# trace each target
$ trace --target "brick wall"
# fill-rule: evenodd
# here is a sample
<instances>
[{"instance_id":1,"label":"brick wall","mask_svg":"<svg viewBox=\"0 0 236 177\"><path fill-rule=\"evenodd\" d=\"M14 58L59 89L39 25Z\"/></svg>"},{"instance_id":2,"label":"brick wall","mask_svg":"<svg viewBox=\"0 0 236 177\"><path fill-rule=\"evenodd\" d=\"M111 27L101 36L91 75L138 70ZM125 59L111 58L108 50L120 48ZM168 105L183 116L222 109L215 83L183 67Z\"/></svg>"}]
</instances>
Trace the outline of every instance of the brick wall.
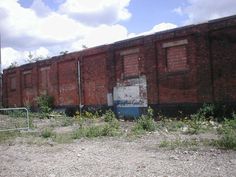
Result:
<instances>
[{"instance_id":1,"label":"brick wall","mask_svg":"<svg viewBox=\"0 0 236 177\"><path fill-rule=\"evenodd\" d=\"M196 76L195 63L196 59L194 55L194 44L193 40L194 40L192 36L183 36L180 38L170 40L158 41L157 45L159 64L158 69L159 81L158 79L159 85L159 103L194 103L198 102L197 97L197 87ZM165 47L164 46L172 41L179 42L177 41L188 41L184 44L182 44L173 46Z\"/></svg>"},{"instance_id":2,"label":"brick wall","mask_svg":"<svg viewBox=\"0 0 236 177\"><path fill-rule=\"evenodd\" d=\"M108 92L107 85L106 62L106 57L107 57L105 53L100 53L100 54L89 56L84 57L82 63L82 76L83 100L83 104L88 105L102 105L107 104L107 94Z\"/></svg>"},{"instance_id":3,"label":"brick wall","mask_svg":"<svg viewBox=\"0 0 236 177\"><path fill-rule=\"evenodd\" d=\"M211 34L211 39L210 43L211 57L213 65L213 85L214 97L215 101L220 102L232 102L236 100L236 51L236 29L232 28L227 28L229 29L219 30L212 33Z\"/></svg>"},{"instance_id":4,"label":"brick wall","mask_svg":"<svg viewBox=\"0 0 236 177\"><path fill-rule=\"evenodd\" d=\"M80 61L81 67L81 91L82 104L87 105L107 105L107 94L113 92L113 88L118 84L124 83L129 78L145 75L147 80L147 94L148 104L164 105L165 104L193 104L216 101L231 102L236 102L236 72L235 68L236 64L236 17L233 17L198 25L194 25L127 40L117 42L113 44L101 46L52 58L52 59L41 61L12 69L4 70L3 79L3 101L5 106L22 106L28 104L36 105L35 98L44 92L54 97L56 106L62 106L77 105L80 103L78 89L78 61ZM32 80L32 86L25 86L25 82L30 82L30 77L25 78L25 73L30 73ZM16 89L11 90L11 78L15 77Z\"/></svg>"}]
</instances>

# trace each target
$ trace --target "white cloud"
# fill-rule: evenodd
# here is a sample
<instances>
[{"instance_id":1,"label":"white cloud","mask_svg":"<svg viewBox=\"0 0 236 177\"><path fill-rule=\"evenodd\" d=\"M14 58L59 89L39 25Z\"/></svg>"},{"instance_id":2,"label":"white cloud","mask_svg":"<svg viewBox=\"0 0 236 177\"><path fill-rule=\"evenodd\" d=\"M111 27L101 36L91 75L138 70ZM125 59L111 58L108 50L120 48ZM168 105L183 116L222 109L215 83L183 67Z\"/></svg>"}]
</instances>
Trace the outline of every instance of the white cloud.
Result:
<instances>
[{"instance_id":1,"label":"white cloud","mask_svg":"<svg viewBox=\"0 0 236 177\"><path fill-rule=\"evenodd\" d=\"M16 62L18 64L23 64L25 63L27 58L29 58L29 54L31 53L34 59L35 58L39 57L46 58L50 55L49 50L44 47L40 47L34 50L30 51L19 51L14 49L10 47L6 47L1 49L2 55L2 67L5 68L6 68L12 64L10 63Z\"/></svg>"},{"instance_id":2,"label":"white cloud","mask_svg":"<svg viewBox=\"0 0 236 177\"><path fill-rule=\"evenodd\" d=\"M130 18L131 14L126 7L128 7L130 0L98 0L100 1L94 0L67 0L66 2L62 4L59 8L59 13L66 14L71 17L84 23L90 25L109 24L113 24L121 20L126 20Z\"/></svg>"},{"instance_id":3,"label":"white cloud","mask_svg":"<svg viewBox=\"0 0 236 177\"><path fill-rule=\"evenodd\" d=\"M152 28L152 29L146 32L142 33L141 34L141 35L145 35L152 34L153 33L162 31L172 29L177 27L178 26L172 23L161 23L156 25Z\"/></svg>"},{"instance_id":4,"label":"white cloud","mask_svg":"<svg viewBox=\"0 0 236 177\"><path fill-rule=\"evenodd\" d=\"M79 0L75 1L71 0L66 0L64 4L60 6L60 10L56 12L47 7L42 0L35 0L30 8L25 8L20 5L17 0L0 0L0 29L2 36L2 59L3 67L5 68L15 61L19 64L23 64L29 55L29 50L34 57L44 57L57 55L62 51L69 51L69 52L81 50L83 45L90 47L110 43L139 35L144 35L176 27L176 25L169 23L162 23L153 27L151 30L140 34L129 33L125 27L116 23L117 21L126 20L132 15L127 10L130 0L103 0L99 1L91 0ZM91 24L86 24L75 18L70 13L83 14L89 18L91 18ZM73 3L76 3L75 8L78 4L82 5L77 8L73 9Z\"/></svg>"},{"instance_id":5,"label":"white cloud","mask_svg":"<svg viewBox=\"0 0 236 177\"><path fill-rule=\"evenodd\" d=\"M24 8L19 5L16 0L10 0L8 1L4 0L0 2L0 7L5 13L0 16L0 21L1 25L0 28L2 32L3 40L6 43L3 43L4 47L8 47L12 46L19 49L33 47L39 47L39 45L51 45L60 43L64 43L75 39L82 36L92 29L90 27L86 26L74 20L67 17L68 16L58 14L52 11L48 16L44 17L40 17L36 15L35 11L29 8Z\"/></svg>"},{"instance_id":6,"label":"white cloud","mask_svg":"<svg viewBox=\"0 0 236 177\"><path fill-rule=\"evenodd\" d=\"M31 54L34 56L32 57L41 57L45 58L49 56L49 50L47 48L43 47L40 47L34 51L33 50Z\"/></svg>"},{"instance_id":7,"label":"white cloud","mask_svg":"<svg viewBox=\"0 0 236 177\"><path fill-rule=\"evenodd\" d=\"M132 33L128 34L128 38L131 38L139 36L152 34L158 32L167 30L177 28L177 25L176 25L172 23L167 23L163 22L163 23L158 24L153 27L153 28L149 30L138 34Z\"/></svg>"},{"instance_id":8,"label":"white cloud","mask_svg":"<svg viewBox=\"0 0 236 177\"><path fill-rule=\"evenodd\" d=\"M80 21L73 19L69 17L65 14L63 15L52 11L45 16L38 16L37 11L41 9L46 9L47 13L49 9L45 6L41 0L35 0L32 6L34 7L33 9L29 8L24 8L18 4L17 0L0 0L0 28L2 35L3 47L13 47L19 50L32 47L47 46L72 42L76 40L80 40L84 38L84 36L90 36L89 34L101 28L102 22L98 27L94 27L82 24ZM121 8L129 4L129 0L104 1L98 5L98 10L102 10L106 11L106 8L117 5L116 13L118 13L114 20L120 19L124 19L126 15L129 16L125 13L126 9ZM71 0L67 0L63 5L70 4ZM96 8L95 9L93 5L90 11L95 12ZM114 25L108 26L106 27L109 28L114 29ZM90 16L92 17L89 18L98 19L100 18ZM87 5L89 3L84 3L83 7ZM105 2L109 2L106 7ZM89 11L88 6L85 10ZM113 15L106 14L108 17Z\"/></svg>"},{"instance_id":9,"label":"white cloud","mask_svg":"<svg viewBox=\"0 0 236 177\"><path fill-rule=\"evenodd\" d=\"M92 47L103 44L107 44L124 39L126 39L128 35L128 32L126 28L120 25L114 25L110 26L106 25L101 25L98 27L93 29L91 32L84 36L84 38L75 42L72 44L72 48L75 50L79 48L82 49L82 45L84 45L88 47Z\"/></svg>"},{"instance_id":10,"label":"white cloud","mask_svg":"<svg viewBox=\"0 0 236 177\"><path fill-rule=\"evenodd\" d=\"M188 18L185 24L197 23L204 22L210 20L227 16L234 15L236 14L236 1L234 0L223 0L219 1L211 0L188 0L188 4L176 8L174 11L182 15L187 15Z\"/></svg>"},{"instance_id":11,"label":"white cloud","mask_svg":"<svg viewBox=\"0 0 236 177\"><path fill-rule=\"evenodd\" d=\"M1 49L2 51L1 50L2 54L2 67L4 68L8 67L11 63L16 62L20 64L24 63L23 62L23 59L21 59L25 57L23 53L24 52L18 52L18 51L13 49L9 47L4 48Z\"/></svg>"},{"instance_id":12,"label":"white cloud","mask_svg":"<svg viewBox=\"0 0 236 177\"><path fill-rule=\"evenodd\" d=\"M72 51L81 49L81 45L93 46L106 43L110 43L114 41L126 38L128 33L126 28L120 25L110 25L102 23L95 27L83 24L79 21L69 17L68 15L59 13L51 10L44 4L42 0L35 0L30 8L25 8L20 5L17 0L0 0L0 28L2 39L2 54L3 66L8 66L11 62L16 61L20 64L24 62L23 58L27 58L29 51L36 53L36 55L48 53L49 49L51 56L56 55L65 50ZM122 14L126 11L122 8L128 5L129 0L121 1L109 1L107 7L105 5L105 0L98 9L104 8L104 12L108 6L109 7L117 5L116 13L120 14L113 19L114 20L127 18ZM91 11L97 11L92 8ZM41 49L42 45L44 50ZM118 6L119 3L122 4ZM65 1L69 2L70 0Z\"/></svg>"},{"instance_id":13,"label":"white cloud","mask_svg":"<svg viewBox=\"0 0 236 177\"><path fill-rule=\"evenodd\" d=\"M92 28L87 26L85 26L69 18L64 15L60 15L56 13L52 13L51 15L44 19L39 19L38 21L40 24L37 30L39 34L48 40L61 42L65 41L64 42L68 41L73 40L79 37L83 37L85 34L89 33Z\"/></svg>"}]
</instances>

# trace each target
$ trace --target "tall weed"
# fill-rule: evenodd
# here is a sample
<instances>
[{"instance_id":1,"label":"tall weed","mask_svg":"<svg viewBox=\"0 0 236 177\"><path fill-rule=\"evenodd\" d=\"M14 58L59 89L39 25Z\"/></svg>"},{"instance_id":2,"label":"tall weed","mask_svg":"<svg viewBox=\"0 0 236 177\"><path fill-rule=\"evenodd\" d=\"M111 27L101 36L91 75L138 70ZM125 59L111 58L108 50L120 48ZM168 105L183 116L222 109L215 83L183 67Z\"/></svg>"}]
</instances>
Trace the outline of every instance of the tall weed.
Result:
<instances>
[{"instance_id":1,"label":"tall weed","mask_svg":"<svg viewBox=\"0 0 236 177\"><path fill-rule=\"evenodd\" d=\"M132 132L137 133L142 133L147 132L145 131L151 132L156 130L156 124L153 117L153 109L152 109L149 107L146 115L142 115L136 122L133 128L132 127Z\"/></svg>"},{"instance_id":2,"label":"tall weed","mask_svg":"<svg viewBox=\"0 0 236 177\"><path fill-rule=\"evenodd\" d=\"M218 146L222 148L228 149L232 149L236 150L236 117L234 113L233 114L233 119L224 119L226 120L222 123L222 127L218 128L218 132L220 135L220 139L215 142L216 144L216 146Z\"/></svg>"}]
</instances>

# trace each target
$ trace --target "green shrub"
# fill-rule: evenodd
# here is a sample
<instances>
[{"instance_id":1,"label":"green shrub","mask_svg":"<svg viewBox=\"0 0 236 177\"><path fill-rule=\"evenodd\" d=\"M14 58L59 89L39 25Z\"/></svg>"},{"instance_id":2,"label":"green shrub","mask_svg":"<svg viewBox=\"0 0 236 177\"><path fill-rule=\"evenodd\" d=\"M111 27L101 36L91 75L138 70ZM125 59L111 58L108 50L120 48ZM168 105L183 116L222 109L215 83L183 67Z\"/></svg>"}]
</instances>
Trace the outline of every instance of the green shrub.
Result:
<instances>
[{"instance_id":1,"label":"green shrub","mask_svg":"<svg viewBox=\"0 0 236 177\"><path fill-rule=\"evenodd\" d=\"M220 134L220 138L215 143L215 145L220 147L223 148L228 149L232 149L236 150L236 118L234 114L233 113L233 118L232 120L226 119L225 120L222 124L222 127L218 128L218 133Z\"/></svg>"},{"instance_id":2,"label":"green shrub","mask_svg":"<svg viewBox=\"0 0 236 177\"><path fill-rule=\"evenodd\" d=\"M137 135L143 134L146 133L146 130L143 129L142 125L141 125L137 123L134 125L134 128L133 126L131 130L132 134Z\"/></svg>"},{"instance_id":3,"label":"green shrub","mask_svg":"<svg viewBox=\"0 0 236 177\"><path fill-rule=\"evenodd\" d=\"M93 114L93 112L85 111L84 113L83 111L83 116L89 119L95 119L99 117L99 115L97 111L96 110Z\"/></svg>"},{"instance_id":4,"label":"green shrub","mask_svg":"<svg viewBox=\"0 0 236 177\"><path fill-rule=\"evenodd\" d=\"M102 133L101 128L100 126L93 126L91 127L82 127L74 131L72 136L74 140L75 139L79 139L85 137L89 138L101 136Z\"/></svg>"},{"instance_id":5,"label":"green shrub","mask_svg":"<svg viewBox=\"0 0 236 177\"><path fill-rule=\"evenodd\" d=\"M220 139L216 141L216 145L222 148L228 149L232 149L236 150L236 135L235 130L229 129L231 130L229 130L225 133L224 133Z\"/></svg>"},{"instance_id":6,"label":"green shrub","mask_svg":"<svg viewBox=\"0 0 236 177\"><path fill-rule=\"evenodd\" d=\"M183 121L175 119L171 119L165 118L167 119L164 119L160 121L157 122L157 128L162 129L166 129L170 132L181 130L181 128L186 127L186 123Z\"/></svg>"},{"instance_id":7,"label":"green shrub","mask_svg":"<svg viewBox=\"0 0 236 177\"><path fill-rule=\"evenodd\" d=\"M137 120L137 124L141 126L143 130L148 131L155 131L156 125L155 126L155 121L151 118L146 116L142 116Z\"/></svg>"},{"instance_id":8,"label":"green shrub","mask_svg":"<svg viewBox=\"0 0 236 177\"><path fill-rule=\"evenodd\" d=\"M111 120L113 121L108 122L108 123L111 128L118 129L120 128L120 124L118 120L116 119Z\"/></svg>"},{"instance_id":9,"label":"green shrub","mask_svg":"<svg viewBox=\"0 0 236 177\"><path fill-rule=\"evenodd\" d=\"M147 117L150 119L154 119L154 110L150 107L148 107L147 113Z\"/></svg>"},{"instance_id":10,"label":"green shrub","mask_svg":"<svg viewBox=\"0 0 236 177\"><path fill-rule=\"evenodd\" d=\"M204 118L196 116L197 115L193 115L190 120L186 120L186 123L188 127L188 129L187 133L194 134L195 134L199 133L202 128L204 120Z\"/></svg>"},{"instance_id":11,"label":"green shrub","mask_svg":"<svg viewBox=\"0 0 236 177\"><path fill-rule=\"evenodd\" d=\"M215 109L216 109L214 104L206 104L204 103L203 105L194 116L199 120L212 120L210 119L214 118L215 114Z\"/></svg>"},{"instance_id":12,"label":"green shrub","mask_svg":"<svg viewBox=\"0 0 236 177\"><path fill-rule=\"evenodd\" d=\"M55 135L53 132L51 128L46 128L41 132L41 136L44 138L49 138Z\"/></svg>"},{"instance_id":13,"label":"green shrub","mask_svg":"<svg viewBox=\"0 0 236 177\"><path fill-rule=\"evenodd\" d=\"M82 127L79 129L75 131L74 130L73 137L75 139L79 139L83 137L91 138L105 136L115 136L119 134L120 133L118 127L117 129L117 125L115 126L110 124L106 124L104 125L94 126L86 127Z\"/></svg>"},{"instance_id":14,"label":"green shrub","mask_svg":"<svg viewBox=\"0 0 236 177\"><path fill-rule=\"evenodd\" d=\"M110 110L106 111L106 113L104 115L104 121L107 122L111 122L116 119L116 117L113 111L111 110Z\"/></svg>"},{"instance_id":15,"label":"green shrub","mask_svg":"<svg viewBox=\"0 0 236 177\"><path fill-rule=\"evenodd\" d=\"M8 111L8 115L11 117L16 118L22 117L26 117L26 111L24 110L25 111L19 110L10 110L12 111Z\"/></svg>"},{"instance_id":16,"label":"green shrub","mask_svg":"<svg viewBox=\"0 0 236 177\"><path fill-rule=\"evenodd\" d=\"M37 103L39 107L40 112L44 114L48 114L52 111L53 105L53 97L48 95L42 95L37 98Z\"/></svg>"},{"instance_id":17,"label":"green shrub","mask_svg":"<svg viewBox=\"0 0 236 177\"><path fill-rule=\"evenodd\" d=\"M117 124L112 124L114 125L109 124L105 124L103 127L102 132L102 136L115 136L119 134L120 132L119 133L119 128Z\"/></svg>"},{"instance_id":18,"label":"green shrub","mask_svg":"<svg viewBox=\"0 0 236 177\"><path fill-rule=\"evenodd\" d=\"M219 122L224 121L225 116L226 117L233 118L231 117L232 113L232 110L228 107L225 105L219 103L213 104L207 104L205 103L198 111L195 115L194 113L194 115L200 118L208 121L211 120L217 121Z\"/></svg>"},{"instance_id":19,"label":"green shrub","mask_svg":"<svg viewBox=\"0 0 236 177\"><path fill-rule=\"evenodd\" d=\"M142 133L146 131L151 132L151 131L155 131L156 129L156 124L153 118L153 111L149 106L147 113L147 115L143 115L139 118L137 119L136 123L132 129L132 132L137 133Z\"/></svg>"},{"instance_id":20,"label":"green shrub","mask_svg":"<svg viewBox=\"0 0 236 177\"><path fill-rule=\"evenodd\" d=\"M75 119L78 123L80 127L81 128L82 128L86 119L85 117L80 115L80 112L77 111L75 114L74 119L75 117Z\"/></svg>"},{"instance_id":21,"label":"green shrub","mask_svg":"<svg viewBox=\"0 0 236 177\"><path fill-rule=\"evenodd\" d=\"M179 148L191 148L200 146L200 142L199 142L196 140L195 139L185 140L176 139L176 140L169 141L163 140L165 141L161 141L161 144L160 142L159 147L164 148L174 149Z\"/></svg>"},{"instance_id":22,"label":"green shrub","mask_svg":"<svg viewBox=\"0 0 236 177\"><path fill-rule=\"evenodd\" d=\"M102 136L103 132L102 134L103 128L102 126L90 126L92 127L84 128L85 133L85 137L91 138L96 137Z\"/></svg>"},{"instance_id":23,"label":"green shrub","mask_svg":"<svg viewBox=\"0 0 236 177\"><path fill-rule=\"evenodd\" d=\"M214 115L215 115L215 111L216 109L214 104L204 104L203 107L200 108L197 113L190 116L190 119L185 120L185 122L188 126L188 130L187 133L196 134L206 129L209 129L208 122L212 120L215 120Z\"/></svg>"}]
</instances>

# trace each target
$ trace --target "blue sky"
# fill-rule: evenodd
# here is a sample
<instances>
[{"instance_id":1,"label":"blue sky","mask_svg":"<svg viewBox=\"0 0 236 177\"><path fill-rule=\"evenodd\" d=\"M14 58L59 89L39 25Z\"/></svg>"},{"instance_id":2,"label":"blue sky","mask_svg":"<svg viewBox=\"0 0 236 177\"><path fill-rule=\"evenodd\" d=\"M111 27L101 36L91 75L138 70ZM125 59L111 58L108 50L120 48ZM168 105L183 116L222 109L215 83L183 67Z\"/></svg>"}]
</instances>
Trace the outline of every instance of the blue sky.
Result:
<instances>
[{"instance_id":1,"label":"blue sky","mask_svg":"<svg viewBox=\"0 0 236 177\"><path fill-rule=\"evenodd\" d=\"M121 24L122 24L128 28L130 32L140 33L149 30L155 25L160 23L165 22L173 23L179 26L183 24L183 22L188 18L184 15L177 15L174 11L175 8L181 6L181 5L187 3L183 0L132 0L128 9L132 13L132 17L130 20L122 22Z\"/></svg>"},{"instance_id":2,"label":"blue sky","mask_svg":"<svg viewBox=\"0 0 236 177\"><path fill-rule=\"evenodd\" d=\"M169 29L191 24L195 24L207 21L213 19L219 18L236 14L236 0L226 0L222 1L208 0L0 0L0 28L2 43L2 62L4 68L8 66L13 62L20 64L25 63L30 52L35 57L40 57L45 58L57 55L62 51L67 51L71 52L81 50L83 45L90 47L111 43L116 41Z\"/></svg>"}]
</instances>

